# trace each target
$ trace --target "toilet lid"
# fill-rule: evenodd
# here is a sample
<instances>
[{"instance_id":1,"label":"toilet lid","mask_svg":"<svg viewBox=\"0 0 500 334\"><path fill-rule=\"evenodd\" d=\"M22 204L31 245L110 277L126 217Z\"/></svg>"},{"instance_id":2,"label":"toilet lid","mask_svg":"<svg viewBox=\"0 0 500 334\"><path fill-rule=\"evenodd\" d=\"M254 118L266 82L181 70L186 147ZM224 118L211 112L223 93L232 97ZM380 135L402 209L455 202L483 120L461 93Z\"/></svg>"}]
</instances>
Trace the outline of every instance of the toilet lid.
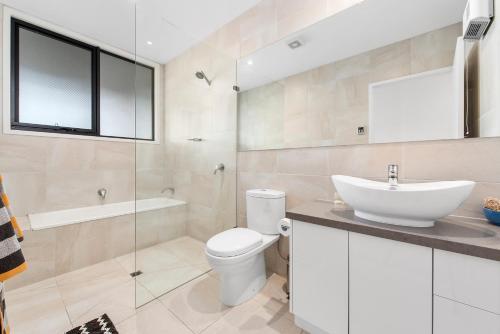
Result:
<instances>
[{"instance_id":1,"label":"toilet lid","mask_svg":"<svg viewBox=\"0 0 500 334\"><path fill-rule=\"evenodd\" d=\"M215 256L224 257L230 257L240 255L246 253L259 246L263 243L262 235L256 231L245 228L234 228L218 234L209 239L206 245L208 253Z\"/></svg>"}]
</instances>

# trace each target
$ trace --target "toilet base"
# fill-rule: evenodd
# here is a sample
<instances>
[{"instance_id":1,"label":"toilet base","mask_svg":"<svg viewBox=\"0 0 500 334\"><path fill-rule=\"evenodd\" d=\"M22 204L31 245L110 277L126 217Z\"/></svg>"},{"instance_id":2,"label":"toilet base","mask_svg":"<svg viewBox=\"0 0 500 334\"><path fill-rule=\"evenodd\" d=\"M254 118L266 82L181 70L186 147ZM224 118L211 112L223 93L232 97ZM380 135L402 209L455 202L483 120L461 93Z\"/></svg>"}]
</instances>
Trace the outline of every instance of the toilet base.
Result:
<instances>
[{"instance_id":1,"label":"toilet base","mask_svg":"<svg viewBox=\"0 0 500 334\"><path fill-rule=\"evenodd\" d=\"M236 306L254 297L264 286L267 280L266 276L264 254L262 252L238 264L234 264L225 270L219 271L220 277L220 299L222 303L228 306Z\"/></svg>"}]
</instances>

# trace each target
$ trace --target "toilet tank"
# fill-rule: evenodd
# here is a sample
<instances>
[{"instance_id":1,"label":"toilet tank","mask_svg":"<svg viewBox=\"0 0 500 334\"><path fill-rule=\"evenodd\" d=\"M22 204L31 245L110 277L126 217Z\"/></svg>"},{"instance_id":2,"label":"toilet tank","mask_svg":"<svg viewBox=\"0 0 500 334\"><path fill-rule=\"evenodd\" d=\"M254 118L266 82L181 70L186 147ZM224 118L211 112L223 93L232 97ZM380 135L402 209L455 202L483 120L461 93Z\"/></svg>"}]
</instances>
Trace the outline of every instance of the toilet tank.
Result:
<instances>
[{"instance_id":1,"label":"toilet tank","mask_svg":"<svg viewBox=\"0 0 500 334\"><path fill-rule=\"evenodd\" d=\"M246 191L246 201L247 223L248 228L264 234L270 234L272 235L279 234L278 223L282 218L285 218L285 192L269 189L255 189Z\"/></svg>"}]
</instances>

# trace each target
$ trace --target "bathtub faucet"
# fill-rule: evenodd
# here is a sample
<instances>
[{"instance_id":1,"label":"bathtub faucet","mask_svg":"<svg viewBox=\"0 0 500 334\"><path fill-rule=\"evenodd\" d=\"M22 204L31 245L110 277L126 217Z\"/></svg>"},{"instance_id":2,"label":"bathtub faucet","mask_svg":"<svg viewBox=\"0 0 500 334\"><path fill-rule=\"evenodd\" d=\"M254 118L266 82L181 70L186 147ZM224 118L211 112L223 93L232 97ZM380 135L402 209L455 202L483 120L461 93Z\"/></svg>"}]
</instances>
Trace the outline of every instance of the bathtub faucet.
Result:
<instances>
[{"instance_id":1,"label":"bathtub faucet","mask_svg":"<svg viewBox=\"0 0 500 334\"><path fill-rule=\"evenodd\" d=\"M102 200L104 200L106 198L107 192L108 192L106 188L101 188L99 189L98 189L97 193Z\"/></svg>"},{"instance_id":2,"label":"bathtub faucet","mask_svg":"<svg viewBox=\"0 0 500 334\"><path fill-rule=\"evenodd\" d=\"M166 187L162 189L160 193L162 194L168 191L169 193L170 191L171 195L174 195L175 193L175 188L171 187Z\"/></svg>"}]
</instances>

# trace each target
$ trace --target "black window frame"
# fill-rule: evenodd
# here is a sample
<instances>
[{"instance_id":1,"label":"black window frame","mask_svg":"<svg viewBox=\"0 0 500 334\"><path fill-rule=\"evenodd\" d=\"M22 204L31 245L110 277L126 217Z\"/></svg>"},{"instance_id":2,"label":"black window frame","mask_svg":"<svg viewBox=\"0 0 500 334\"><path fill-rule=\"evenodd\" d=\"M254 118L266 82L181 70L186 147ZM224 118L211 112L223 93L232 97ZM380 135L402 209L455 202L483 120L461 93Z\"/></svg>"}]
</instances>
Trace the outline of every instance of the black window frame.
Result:
<instances>
[{"instance_id":1,"label":"black window frame","mask_svg":"<svg viewBox=\"0 0 500 334\"><path fill-rule=\"evenodd\" d=\"M98 46L95 46L50 30L40 27L31 23L12 17L11 20L11 64L10 69L11 75L10 82L11 86L10 91L10 125L12 130L17 130L61 134L80 135L92 137L110 138L147 141L155 141L155 97L155 68L117 54L102 49ZM25 123L19 122L19 31L21 28L68 44L77 47L87 50L91 52L91 98L92 104L91 111L91 129L74 128L70 127ZM152 130L152 139L111 136L100 135L100 54L102 53L109 55L142 67L152 70L151 95L152 106L151 111L152 120L151 124Z\"/></svg>"}]
</instances>

